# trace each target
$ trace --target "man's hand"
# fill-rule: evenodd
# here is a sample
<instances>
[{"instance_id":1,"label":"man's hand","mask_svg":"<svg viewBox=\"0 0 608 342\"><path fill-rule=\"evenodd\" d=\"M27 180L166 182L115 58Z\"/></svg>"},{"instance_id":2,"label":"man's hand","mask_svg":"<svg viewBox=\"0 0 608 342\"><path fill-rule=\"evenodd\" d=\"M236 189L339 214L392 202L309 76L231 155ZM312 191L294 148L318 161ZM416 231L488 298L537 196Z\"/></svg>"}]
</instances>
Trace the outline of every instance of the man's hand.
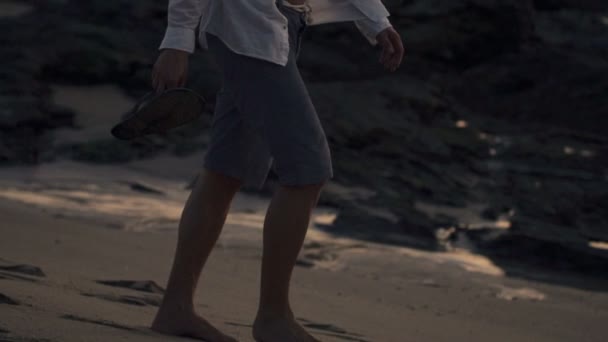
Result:
<instances>
[{"instance_id":1,"label":"man's hand","mask_svg":"<svg viewBox=\"0 0 608 342\"><path fill-rule=\"evenodd\" d=\"M392 26L390 26L379 33L376 37L377 42L382 48L382 50L379 62L383 64L385 68L394 72L401 63L404 53L404 49L400 35Z\"/></svg>"},{"instance_id":2,"label":"man's hand","mask_svg":"<svg viewBox=\"0 0 608 342\"><path fill-rule=\"evenodd\" d=\"M152 86L158 94L167 89L181 87L186 83L188 71L188 61L189 53L184 51L172 49L163 49L154 65L152 75Z\"/></svg>"}]
</instances>

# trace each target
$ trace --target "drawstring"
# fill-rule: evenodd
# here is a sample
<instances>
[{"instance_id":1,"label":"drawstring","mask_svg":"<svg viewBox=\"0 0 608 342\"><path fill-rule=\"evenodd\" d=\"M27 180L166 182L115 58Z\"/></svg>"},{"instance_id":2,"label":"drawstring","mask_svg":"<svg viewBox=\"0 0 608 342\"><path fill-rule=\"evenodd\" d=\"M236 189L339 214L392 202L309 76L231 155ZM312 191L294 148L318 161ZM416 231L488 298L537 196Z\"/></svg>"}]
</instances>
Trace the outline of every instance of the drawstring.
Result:
<instances>
[{"instance_id":1,"label":"drawstring","mask_svg":"<svg viewBox=\"0 0 608 342\"><path fill-rule=\"evenodd\" d=\"M305 17L306 24L310 24L311 20L310 14L312 11L312 9L309 3L309 1L306 1L305 3L297 5L293 4L286 0L281 0L284 6L286 6L297 10L303 13Z\"/></svg>"},{"instance_id":2,"label":"drawstring","mask_svg":"<svg viewBox=\"0 0 608 342\"><path fill-rule=\"evenodd\" d=\"M306 1L304 5L305 6L305 10L304 14L305 14L306 23L309 24L311 23L311 15L312 9L308 1Z\"/></svg>"}]
</instances>

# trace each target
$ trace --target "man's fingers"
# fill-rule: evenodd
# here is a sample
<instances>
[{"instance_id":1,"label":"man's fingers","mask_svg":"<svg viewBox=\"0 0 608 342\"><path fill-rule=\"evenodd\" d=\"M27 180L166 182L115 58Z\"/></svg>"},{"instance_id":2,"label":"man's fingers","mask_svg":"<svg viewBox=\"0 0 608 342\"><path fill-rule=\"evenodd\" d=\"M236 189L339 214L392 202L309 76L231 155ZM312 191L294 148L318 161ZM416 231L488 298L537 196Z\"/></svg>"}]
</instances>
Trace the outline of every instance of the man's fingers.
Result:
<instances>
[{"instance_id":1,"label":"man's fingers","mask_svg":"<svg viewBox=\"0 0 608 342\"><path fill-rule=\"evenodd\" d=\"M186 83L187 79L187 73L183 73L185 74L182 74L178 82L178 87L184 87Z\"/></svg>"},{"instance_id":2,"label":"man's fingers","mask_svg":"<svg viewBox=\"0 0 608 342\"><path fill-rule=\"evenodd\" d=\"M387 33L388 34L383 34L381 38L381 43L383 47L382 55L380 61L385 67L389 67L390 61L392 57L395 52L395 47L394 47L392 42L389 38L389 34Z\"/></svg>"},{"instance_id":3,"label":"man's fingers","mask_svg":"<svg viewBox=\"0 0 608 342\"><path fill-rule=\"evenodd\" d=\"M383 46L380 56L379 61L382 64L384 64L384 62L386 59L386 48Z\"/></svg>"},{"instance_id":4,"label":"man's fingers","mask_svg":"<svg viewBox=\"0 0 608 342\"><path fill-rule=\"evenodd\" d=\"M184 87L187 81L188 77L188 67L187 64L180 76L180 87Z\"/></svg>"},{"instance_id":5,"label":"man's fingers","mask_svg":"<svg viewBox=\"0 0 608 342\"><path fill-rule=\"evenodd\" d=\"M389 56L395 53L395 49L392 41L391 41L387 39L387 44L388 52Z\"/></svg>"},{"instance_id":6,"label":"man's fingers","mask_svg":"<svg viewBox=\"0 0 608 342\"><path fill-rule=\"evenodd\" d=\"M181 78L177 78L172 75L161 75L158 77L159 81L158 80L159 85L157 88L157 93L163 92L165 90L176 88L182 84L182 82Z\"/></svg>"},{"instance_id":7,"label":"man's fingers","mask_svg":"<svg viewBox=\"0 0 608 342\"><path fill-rule=\"evenodd\" d=\"M158 83L158 79L155 71L153 71L152 74L152 80L151 84L153 89L156 89Z\"/></svg>"},{"instance_id":8,"label":"man's fingers","mask_svg":"<svg viewBox=\"0 0 608 342\"><path fill-rule=\"evenodd\" d=\"M389 36L389 38L391 41L393 46L395 47L394 59L393 63L397 66L402 63L401 62L403 58L404 53L404 49L403 44L400 37L398 33L394 33Z\"/></svg>"},{"instance_id":9,"label":"man's fingers","mask_svg":"<svg viewBox=\"0 0 608 342\"><path fill-rule=\"evenodd\" d=\"M172 89L178 87L181 81L177 78L171 78L165 84L167 89Z\"/></svg>"},{"instance_id":10,"label":"man's fingers","mask_svg":"<svg viewBox=\"0 0 608 342\"><path fill-rule=\"evenodd\" d=\"M166 91L166 90L184 86L186 82L188 65L187 54L183 52L171 49L166 49L162 51L153 67L152 78L152 85L157 95Z\"/></svg>"},{"instance_id":11,"label":"man's fingers","mask_svg":"<svg viewBox=\"0 0 608 342\"><path fill-rule=\"evenodd\" d=\"M162 80L159 80L155 88L156 94L159 94L163 92L166 86Z\"/></svg>"},{"instance_id":12,"label":"man's fingers","mask_svg":"<svg viewBox=\"0 0 608 342\"><path fill-rule=\"evenodd\" d=\"M378 43L382 48L381 54L380 55L379 62L383 64L388 56L387 55L387 46L388 40L386 36L386 34L382 33L378 35L377 39Z\"/></svg>"},{"instance_id":13,"label":"man's fingers","mask_svg":"<svg viewBox=\"0 0 608 342\"><path fill-rule=\"evenodd\" d=\"M389 41L387 41L386 52L386 57L384 63L384 64L386 67L390 67L390 64L392 60L395 50L391 42Z\"/></svg>"},{"instance_id":14,"label":"man's fingers","mask_svg":"<svg viewBox=\"0 0 608 342\"><path fill-rule=\"evenodd\" d=\"M379 62L384 65L384 67L393 71L400 65L403 58L404 52L404 48L399 33L393 29L389 28L377 35L378 44L383 48L380 55Z\"/></svg>"}]
</instances>

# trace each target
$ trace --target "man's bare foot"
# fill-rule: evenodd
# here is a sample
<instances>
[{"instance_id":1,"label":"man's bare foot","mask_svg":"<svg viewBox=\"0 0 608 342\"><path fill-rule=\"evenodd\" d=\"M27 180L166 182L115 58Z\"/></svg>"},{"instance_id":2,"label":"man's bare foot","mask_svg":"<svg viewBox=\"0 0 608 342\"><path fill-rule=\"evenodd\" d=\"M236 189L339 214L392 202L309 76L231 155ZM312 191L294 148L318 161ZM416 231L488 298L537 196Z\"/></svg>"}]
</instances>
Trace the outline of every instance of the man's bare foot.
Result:
<instances>
[{"instance_id":1,"label":"man's bare foot","mask_svg":"<svg viewBox=\"0 0 608 342\"><path fill-rule=\"evenodd\" d=\"M168 312L171 310L164 310L160 309L152 325L151 330L164 334L177 336L188 337L202 340L208 342L238 342L236 339L224 334L201 317L194 312L190 311Z\"/></svg>"},{"instance_id":2,"label":"man's bare foot","mask_svg":"<svg viewBox=\"0 0 608 342\"><path fill-rule=\"evenodd\" d=\"M293 316L266 316L262 314L258 314L253 325L253 336L256 342L321 342L308 333L295 319Z\"/></svg>"}]
</instances>

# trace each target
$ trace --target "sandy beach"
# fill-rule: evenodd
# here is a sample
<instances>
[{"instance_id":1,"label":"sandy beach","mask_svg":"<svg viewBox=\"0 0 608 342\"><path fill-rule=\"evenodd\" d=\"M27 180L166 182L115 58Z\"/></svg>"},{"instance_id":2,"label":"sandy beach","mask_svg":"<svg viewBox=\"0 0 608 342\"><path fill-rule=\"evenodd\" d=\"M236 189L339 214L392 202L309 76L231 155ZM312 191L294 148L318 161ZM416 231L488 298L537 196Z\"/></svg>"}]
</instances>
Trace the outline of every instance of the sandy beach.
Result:
<instances>
[{"instance_id":1,"label":"sandy beach","mask_svg":"<svg viewBox=\"0 0 608 342\"><path fill-rule=\"evenodd\" d=\"M415 1L391 2L391 18L407 41L408 62L393 78L374 68L378 55L345 25L310 27L300 67L331 142L337 180L326 184L324 204L316 208L294 273L291 294L296 319L323 342L603 342L607 340L608 304L607 255L608 142L605 138L608 40L608 7L601 1L538 2L514 0L497 2L445 2ZM179 219L192 182L202 164L211 115L166 136L153 136L141 143L118 142L108 131L149 87L150 70L166 20L166 2L134 1L126 6L121 2L1 1L0 24L4 26L0 103L0 342L190 341L156 333L148 329L163 295L175 250ZM262 249L262 225L269 198L264 192L242 191L235 197L223 232L202 274L195 300L198 312L220 329L243 342L252 342L251 327L257 307ZM221 81L206 53L192 59L191 87L212 101Z\"/></svg>"},{"instance_id":2,"label":"sandy beach","mask_svg":"<svg viewBox=\"0 0 608 342\"><path fill-rule=\"evenodd\" d=\"M156 334L148 329L162 294L172 260L180 211L188 192L188 167L194 167L199 159L166 156L117 166L95 166L68 161L45 164L34 167L8 167L0 170L0 329L2 341L177 341L182 339ZM298 319L323 341L370 341L385 342L424 341L603 341L605 337L604 323L608 317L608 293L511 278L489 260L466 252L435 253L333 237L316 228L316 224L330 224L336 213L328 208L318 207L295 272L292 296ZM233 204L226 226L202 276L196 299L197 309L211 321L241 341L251 341L250 328L256 309L261 251L261 225L268 200L262 197L239 193ZM171 175L157 165L174 165Z\"/></svg>"}]
</instances>

